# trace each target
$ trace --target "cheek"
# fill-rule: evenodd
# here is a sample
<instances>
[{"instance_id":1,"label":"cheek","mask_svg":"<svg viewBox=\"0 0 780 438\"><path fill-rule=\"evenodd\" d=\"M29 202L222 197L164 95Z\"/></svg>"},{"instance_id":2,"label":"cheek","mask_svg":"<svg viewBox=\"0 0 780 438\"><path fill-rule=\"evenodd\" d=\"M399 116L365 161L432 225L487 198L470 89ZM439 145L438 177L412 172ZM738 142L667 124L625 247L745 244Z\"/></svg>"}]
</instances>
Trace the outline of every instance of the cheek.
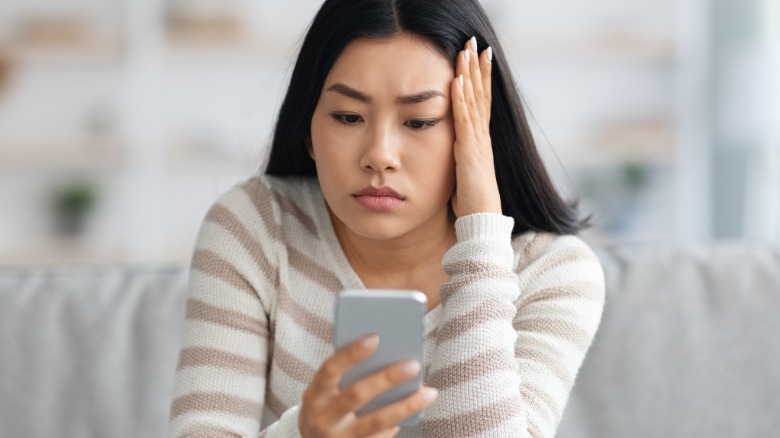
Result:
<instances>
[{"instance_id":1,"label":"cheek","mask_svg":"<svg viewBox=\"0 0 780 438\"><path fill-rule=\"evenodd\" d=\"M431 188L437 187L439 191L450 191L454 187L455 177L455 163L453 150L454 138L454 133L450 133L446 130L442 130L440 134L433 138L428 139L423 145L419 145L419 151L411 162L414 166L416 174L425 185Z\"/></svg>"}]
</instances>

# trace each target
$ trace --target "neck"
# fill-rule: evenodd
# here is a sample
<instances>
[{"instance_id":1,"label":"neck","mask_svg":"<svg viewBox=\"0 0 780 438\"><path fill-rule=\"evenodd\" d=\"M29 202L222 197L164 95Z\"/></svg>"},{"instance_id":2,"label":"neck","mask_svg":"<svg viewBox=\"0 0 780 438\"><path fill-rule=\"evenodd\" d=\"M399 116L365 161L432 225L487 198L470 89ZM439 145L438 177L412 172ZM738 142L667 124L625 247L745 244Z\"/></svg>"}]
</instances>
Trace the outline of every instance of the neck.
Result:
<instances>
[{"instance_id":1,"label":"neck","mask_svg":"<svg viewBox=\"0 0 780 438\"><path fill-rule=\"evenodd\" d=\"M329 210L337 237L349 262L367 287L388 287L413 288L420 280L438 277L442 273L441 262L445 253L456 241L454 225L451 219L446 216L441 220L428 225L423 229L414 230L404 235L391 239L381 240L365 238L354 233Z\"/></svg>"}]
</instances>

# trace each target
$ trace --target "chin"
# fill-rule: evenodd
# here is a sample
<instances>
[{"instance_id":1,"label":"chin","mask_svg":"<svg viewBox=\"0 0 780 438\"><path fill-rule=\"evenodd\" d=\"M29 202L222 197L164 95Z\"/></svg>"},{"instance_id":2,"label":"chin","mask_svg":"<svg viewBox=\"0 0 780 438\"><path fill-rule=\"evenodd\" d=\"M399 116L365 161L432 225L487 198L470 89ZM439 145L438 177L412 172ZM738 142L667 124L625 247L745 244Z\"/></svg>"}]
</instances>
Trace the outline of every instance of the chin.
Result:
<instances>
[{"instance_id":1,"label":"chin","mask_svg":"<svg viewBox=\"0 0 780 438\"><path fill-rule=\"evenodd\" d=\"M348 221L341 221L350 232L366 239L379 240L390 240L401 236L405 234L410 230L398 223L398 219L378 218L364 217L366 218L353 218Z\"/></svg>"}]
</instances>

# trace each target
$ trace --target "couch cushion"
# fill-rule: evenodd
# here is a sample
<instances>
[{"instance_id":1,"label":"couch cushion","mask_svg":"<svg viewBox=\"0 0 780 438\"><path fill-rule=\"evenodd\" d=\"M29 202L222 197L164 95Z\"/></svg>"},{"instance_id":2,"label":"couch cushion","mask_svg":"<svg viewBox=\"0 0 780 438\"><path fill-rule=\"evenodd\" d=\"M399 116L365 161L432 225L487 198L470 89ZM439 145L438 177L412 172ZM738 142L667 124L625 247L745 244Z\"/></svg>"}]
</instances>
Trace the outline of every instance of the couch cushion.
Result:
<instances>
[{"instance_id":1,"label":"couch cushion","mask_svg":"<svg viewBox=\"0 0 780 438\"><path fill-rule=\"evenodd\" d=\"M709 245L631 245L597 248L607 276L607 299L601 327L583 365L559 429L558 437L744 437L775 436L780 428L780 298L780 247L760 244L721 243Z\"/></svg>"},{"instance_id":2,"label":"couch cushion","mask_svg":"<svg viewBox=\"0 0 780 438\"><path fill-rule=\"evenodd\" d=\"M626 245L595 248L604 265L607 279L607 301L602 324L577 380L559 430L558 437L625 437L774 436L780 425L780 342L776 340L780 327L780 246L733 244L671 245ZM167 437L168 412L185 308L187 273L186 267L161 268L0 270L0 437Z\"/></svg>"},{"instance_id":3,"label":"couch cushion","mask_svg":"<svg viewBox=\"0 0 780 438\"><path fill-rule=\"evenodd\" d=\"M168 412L184 314L187 274L186 269L180 267L167 269L114 269L0 270L0 437L163 437L167 435Z\"/></svg>"}]
</instances>

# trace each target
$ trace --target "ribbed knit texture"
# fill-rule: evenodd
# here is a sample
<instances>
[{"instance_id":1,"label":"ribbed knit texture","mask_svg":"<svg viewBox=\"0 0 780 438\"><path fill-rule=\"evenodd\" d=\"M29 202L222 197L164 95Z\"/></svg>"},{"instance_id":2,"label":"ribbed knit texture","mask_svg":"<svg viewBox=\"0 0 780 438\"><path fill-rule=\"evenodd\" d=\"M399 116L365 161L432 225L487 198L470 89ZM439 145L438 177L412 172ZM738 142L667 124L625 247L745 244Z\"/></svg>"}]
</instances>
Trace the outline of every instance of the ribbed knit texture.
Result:
<instances>
[{"instance_id":1,"label":"ribbed knit texture","mask_svg":"<svg viewBox=\"0 0 780 438\"><path fill-rule=\"evenodd\" d=\"M209 211L201 227L192 260L184 334L176 374L171 415L171 437L298 437L297 414L302 394L322 362L334 353L331 335L335 297L341 289L365 287L348 262L338 242L316 179L258 176L226 192ZM488 436L493 437L553 436L579 368L599 325L604 303L604 278L600 263L592 251L577 237L531 232L511 238L512 218L482 212L456 220L457 243L448 251L441 263L451 280L440 288L440 304L425 314L426 347L424 382L440 390L437 400L425 410L419 426L402 430L399 436L442 438Z\"/></svg>"}]
</instances>

